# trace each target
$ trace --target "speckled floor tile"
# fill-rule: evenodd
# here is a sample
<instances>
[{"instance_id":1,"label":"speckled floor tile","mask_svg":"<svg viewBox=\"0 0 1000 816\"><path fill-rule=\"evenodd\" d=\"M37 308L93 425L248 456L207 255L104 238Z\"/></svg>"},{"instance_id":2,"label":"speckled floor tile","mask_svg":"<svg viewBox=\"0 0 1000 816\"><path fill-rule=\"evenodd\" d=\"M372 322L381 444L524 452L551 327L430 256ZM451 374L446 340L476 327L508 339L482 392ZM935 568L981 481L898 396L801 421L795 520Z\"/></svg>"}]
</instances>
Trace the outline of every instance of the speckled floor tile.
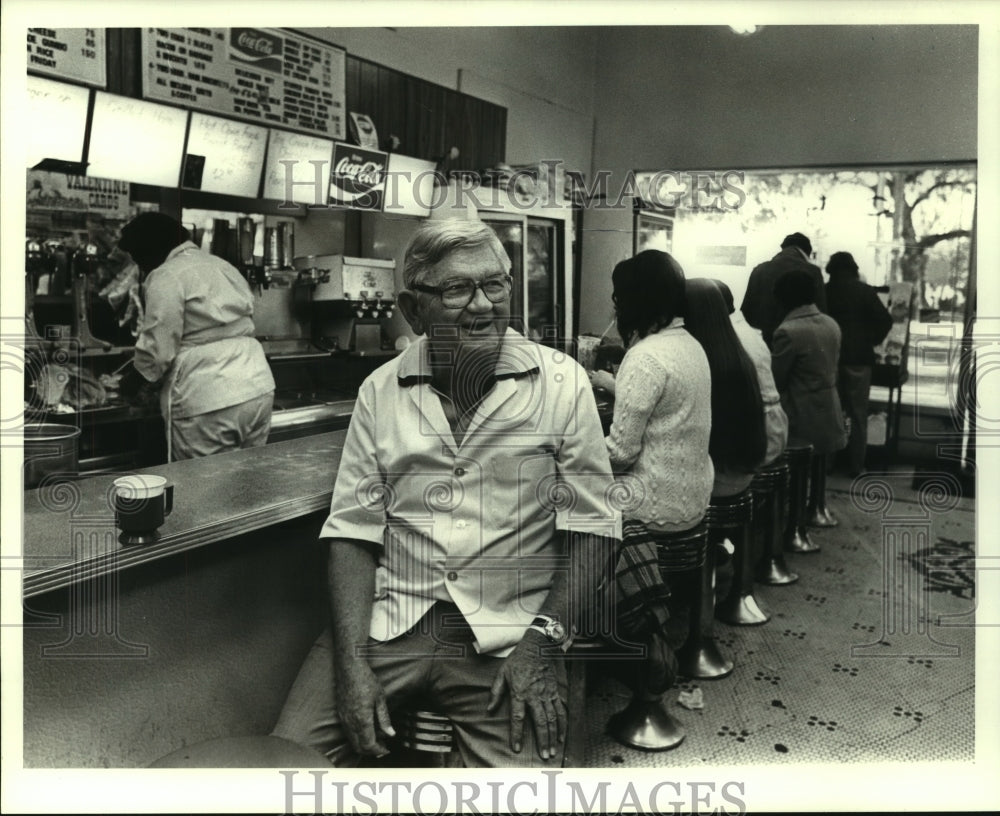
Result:
<instances>
[{"instance_id":1,"label":"speckled floor tile","mask_svg":"<svg viewBox=\"0 0 1000 816\"><path fill-rule=\"evenodd\" d=\"M973 500L929 495L910 489L907 475L894 473L852 485L846 478L829 477L828 504L840 521L838 528L810 531L822 549L816 554L786 556L791 569L801 576L796 584L777 587L756 585L755 596L773 615L767 625L744 627L715 623L716 643L737 664L730 677L713 681L682 679L663 697L667 707L686 729L685 742L670 752L646 752L618 745L604 730L609 717L629 703L628 689L598 671L592 673L588 697L589 726L586 764L591 767L689 767L703 765L836 762L971 761L975 755L974 700L974 592L971 562L975 526ZM702 690L705 708L691 712L677 703L679 693L697 688Z\"/></svg>"}]
</instances>

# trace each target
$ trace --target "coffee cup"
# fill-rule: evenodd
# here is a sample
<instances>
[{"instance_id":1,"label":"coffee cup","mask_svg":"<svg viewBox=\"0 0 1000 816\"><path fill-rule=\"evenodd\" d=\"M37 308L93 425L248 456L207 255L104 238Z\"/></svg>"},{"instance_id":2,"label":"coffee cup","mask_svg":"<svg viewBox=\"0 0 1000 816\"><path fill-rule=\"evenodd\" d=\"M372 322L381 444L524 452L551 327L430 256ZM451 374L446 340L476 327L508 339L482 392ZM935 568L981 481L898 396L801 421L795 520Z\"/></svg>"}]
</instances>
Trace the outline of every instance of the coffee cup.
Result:
<instances>
[{"instance_id":1,"label":"coffee cup","mask_svg":"<svg viewBox=\"0 0 1000 816\"><path fill-rule=\"evenodd\" d=\"M165 517L171 513L173 502L173 485L169 484L165 477L148 474L136 474L120 477L113 482L113 501L116 525L121 531L119 542L124 545L145 544L155 541L157 537L157 529L163 524Z\"/></svg>"}]
</instances>

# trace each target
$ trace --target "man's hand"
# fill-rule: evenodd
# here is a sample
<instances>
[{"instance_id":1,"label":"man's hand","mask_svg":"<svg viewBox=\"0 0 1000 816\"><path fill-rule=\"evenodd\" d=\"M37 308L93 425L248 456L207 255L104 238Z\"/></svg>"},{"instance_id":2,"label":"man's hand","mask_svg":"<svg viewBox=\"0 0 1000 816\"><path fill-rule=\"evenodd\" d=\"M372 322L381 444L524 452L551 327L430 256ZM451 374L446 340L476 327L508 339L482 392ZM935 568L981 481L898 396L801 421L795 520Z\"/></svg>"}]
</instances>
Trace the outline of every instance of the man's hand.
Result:
<instances>
[{"instance_id":1,"label":"man's hand","mask_svg":"<svg viewBox=\"0 0 1000 816\"><path fill-rule=\"evenodd\" d=\"M336 673L337 687L337 708L351 745L359 755L382 757L389 752L382 738L396 736L391 721L383 688L366 661L362 659L355 659L348 667Z\"/></svg>"},{"instance_id":2,"label":"man's hand","mask_svg":"<svg viewBox=\"0 0 1000 816\"><path fill-rule=\"evenodd\" d=\"M563 656L556 650L542 655L541 647L550 643L543 637L529 630L510 656L504 660L493 685L487 711L492 714L499 707L506 689L510 697L510 744L513 752L521 752L525 715L526 711L530 712L541 759L548 759L557 755L557 744L565 741L567 714L566 704L559 694L556 668Z\"/></svg>"}]
</instances>

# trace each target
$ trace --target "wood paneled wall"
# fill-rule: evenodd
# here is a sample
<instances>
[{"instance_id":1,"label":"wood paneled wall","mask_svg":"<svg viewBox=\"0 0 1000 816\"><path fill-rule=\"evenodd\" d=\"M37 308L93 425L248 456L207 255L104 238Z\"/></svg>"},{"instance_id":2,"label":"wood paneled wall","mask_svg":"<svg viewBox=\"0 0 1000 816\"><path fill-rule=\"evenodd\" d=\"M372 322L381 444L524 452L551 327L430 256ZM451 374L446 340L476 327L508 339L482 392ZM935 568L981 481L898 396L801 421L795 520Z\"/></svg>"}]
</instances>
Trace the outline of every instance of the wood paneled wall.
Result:
<instances>
[{"instance_id":1,"label":"wood paneled wall","mask_svg":"<svg viewBox=\"0 0 1000 816\"><path fill-rule=\"evenodd\" d=\"M460 150L457 159L443 161L442 171L461 170L483 171L505 160L507 108L386 67L348 53L346 57L346 110L367 114L373 119L383 145L391 134L401 139L397 152L426 160L438 160L454 146ZM108 92L138 98L142 96L142 71L139 29L109 29L107 33L108 65Z\"/></svg>"}]
</instances>

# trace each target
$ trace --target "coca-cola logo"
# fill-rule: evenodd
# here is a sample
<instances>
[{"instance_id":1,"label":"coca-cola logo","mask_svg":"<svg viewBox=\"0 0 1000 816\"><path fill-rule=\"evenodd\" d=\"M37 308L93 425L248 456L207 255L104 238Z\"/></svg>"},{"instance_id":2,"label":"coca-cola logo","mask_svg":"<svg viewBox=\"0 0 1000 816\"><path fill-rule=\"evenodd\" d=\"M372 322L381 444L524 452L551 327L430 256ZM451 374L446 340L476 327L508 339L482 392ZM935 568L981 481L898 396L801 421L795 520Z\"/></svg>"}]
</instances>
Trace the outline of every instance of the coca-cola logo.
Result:
<instances>
[{"instance_id":1,"label":"coca-cola logo","mask_svg":"<svg viewBox=\"0 0 1000 816\"><path fill-rule=\"evenodd\" d=\"M343 144L336 144L331 179L330 199L331 203L367 209L380 209L387 165L387 154L380 152Z\"/></svg>"},{"instance_id":2,"label":"coca-cola logo","mask_svg":"<svg viewBox=\"0 0 1000 816\"><path fill-rule=\"evenodd\" d=\"M341 182L351 182L355 186L359 188L371 189L381 183L385 167L384 162L354 160L353 157L343 157L336 164L335 171L341 178Z\"/></svg>"},{"instance_id":3,"label":"coca-cola logo","mask_svg":"<svg viewBox=\"0 0 1000 816\"><path fill-rule=\"evenodd\" d=\"M251 28L230 29L230 57L236 61L252 65L256 68L276 72L281 72L284 42L282 38L274 35L269 32Z\"/></svg>"},{"instance_id":4,"label":"coca-cola logo","mask_svg":"<svg viewBox=\"0 0 1000 816\"><path fill-rule=\"evenodd\" d=\"M239 34L237 41L240 46L252 52L265 56L271 56L275 51L275 44L265 36L253 34L247 31L244 31Z\"/></svg>"}]
</instances>

